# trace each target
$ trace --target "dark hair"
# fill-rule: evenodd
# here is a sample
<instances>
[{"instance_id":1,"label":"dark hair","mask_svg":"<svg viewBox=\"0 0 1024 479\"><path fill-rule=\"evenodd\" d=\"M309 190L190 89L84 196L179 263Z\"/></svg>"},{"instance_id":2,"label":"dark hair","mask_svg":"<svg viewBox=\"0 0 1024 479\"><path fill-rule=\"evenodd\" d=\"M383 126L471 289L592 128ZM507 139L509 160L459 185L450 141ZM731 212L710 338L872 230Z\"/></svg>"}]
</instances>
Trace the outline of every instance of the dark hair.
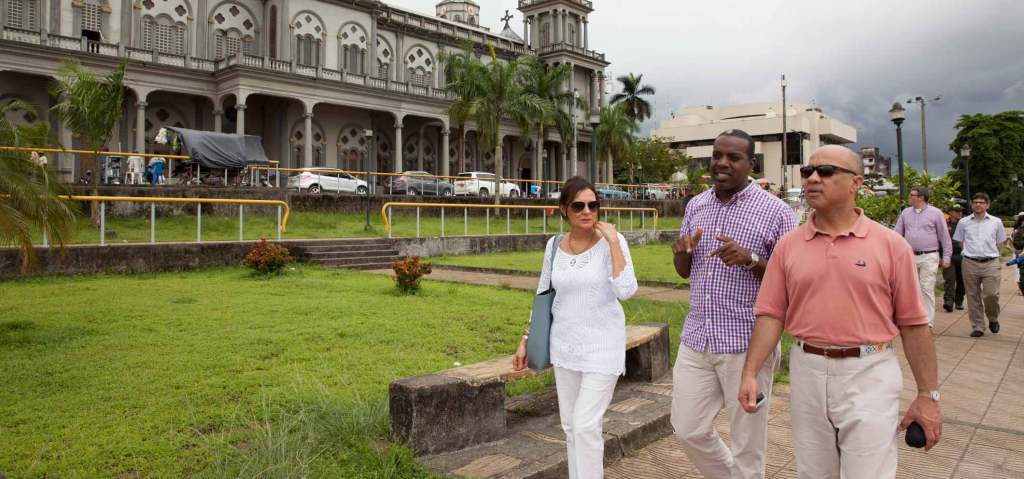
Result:
<instances>
[{"instance_id":1,"label":"dark hair","mask_svg":"<svg viewBox=\"0 0 1024 479\"><path fill-rule=\"evenodd\" d=\"M566 181L562 186L559 198L559 207L564 210L568 208L579 192L589 189L594 193L595 197L597 197L597 191L593 184L586 179L579 176L574 176Z\"/></svg>"},{"instance_id":2,"label":"dark hair","mask_svg":"<svg viewBox=\"0 0 1024 479\"><path fill-rule=\"evenodd\" d=\"M976 199L982 199L987 203L991 203L991 201L989 195L983 192L977 192L979 193L975 193L972 197L972 201Z\"/></svg>"},{"instance_id":3,"label":"dark hair","mask_svg":"<svg viewBox=\"0 0 1024 479\"><path fill-rule=\"evenodd\" d=\"M923 186L911 188L911 192L916 191L918 196L922 198L927 202L928 202L930 198L930 194L928 188Z\"/></svg>"},{"instance_id":4,"label":"dark hair","mask_svg":"<svg viewBox=\"0 0 1024 479\"><path fill-rule=\"evenodd\" d=\"M736 129L730 129L719 134L716 138L720 138L725 136L737 138L744 140L749 144L746 152L750 161L755 161L755 141L749 134L742 130Z\"/></svg>"}]
</instances>

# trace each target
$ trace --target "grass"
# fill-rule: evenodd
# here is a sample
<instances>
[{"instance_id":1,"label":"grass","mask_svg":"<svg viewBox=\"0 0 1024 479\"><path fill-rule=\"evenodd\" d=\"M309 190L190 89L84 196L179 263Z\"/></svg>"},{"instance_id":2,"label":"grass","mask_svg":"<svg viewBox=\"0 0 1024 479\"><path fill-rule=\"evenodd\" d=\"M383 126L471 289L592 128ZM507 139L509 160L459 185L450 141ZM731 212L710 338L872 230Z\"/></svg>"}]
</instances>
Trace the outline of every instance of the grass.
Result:
<instances>
[{"instance_id":1,"label":"grass","mask_svg":"<svg viewBox=\"0 0 1024 479\"><path fill-rule=\"evenodd\" d=\"M539 273L544 262L544 250L534 250L464 256L456 256L431 258L432 262L438 265L451 265L486 268L506 269ZM643 245L630 245L630 252L634 266L634 270L638 279L676 283L681 285L689 282L678 276L673 266L671 248L669 243L651 243Z\"/></svg>"},{"instance_id":2,"label":"grass","mask_svg":"<svg viewBox=\"0 0 1024 479\"><path fill-rule=\"evenodd\" d=\"M297 267L285 276L261 281L240 268L130 276L110 275L35 278L0 284L5 311L0 324L0 375L5 382L0 392L0 474L9 477L429 477L403 445L388 443L387 385L393 379L435 371L511 354L525 325L532 296L528 291L426 281L420 296L397 296L390 278L365 273ZM672 338L678 338L687 305L633 300L623 304L630 322L670 322ZM511 384L511 393L535 390L551 380L542 378Z\"/></svg>"},{"instance_id":3,"label":"grass","mask_svg":"<svg viewBox=\"0 0 1024 479\"><path fill-rule=\"evenodd\" d=\"M387 236L379 211L371 212L371 232L364 231L366 218L364 213L311 212L292 212L282 239L309 239ZM558 216L548 217L547 229L538 212L532 211L528 226L524 217L507 219L503 209L500 217L469 216L464 225L463 209L445 210L444 232L446 236L496 234L555 233L560 229ZM138 243L150 241L149 217L121 217L109 216L106 223L107 243ZM157 216L156 227L156 241L161 242L196 241L197 220L195 215L179 215ZM204 214L202 218L202 241L233 241L239 239L239 223L237 215L219 216ZM251 240L262 238L276 239L276 214L246 214L244 224L244 239ZM412 237L417 235L415 211L393 215L393 237ZM71 242L75 244L99 244L99 228L90 224L87 218L81 218ZM441 236L442 222L438 215L429 217L423 209L419 235L424 236ZM659 220L658 229L678 229L682 218L667 217ZM625 214L622 218L620 230L630 231L629 217ZM635 215L632 228L639 231L641 227L640 217ZM618 215L609 215L609 222L617 223L619 219ZM37 234L34 241L41 244L41 235ZM645 225L650 230L653 226L649 219Z\"/></svg>"}]
</instances>

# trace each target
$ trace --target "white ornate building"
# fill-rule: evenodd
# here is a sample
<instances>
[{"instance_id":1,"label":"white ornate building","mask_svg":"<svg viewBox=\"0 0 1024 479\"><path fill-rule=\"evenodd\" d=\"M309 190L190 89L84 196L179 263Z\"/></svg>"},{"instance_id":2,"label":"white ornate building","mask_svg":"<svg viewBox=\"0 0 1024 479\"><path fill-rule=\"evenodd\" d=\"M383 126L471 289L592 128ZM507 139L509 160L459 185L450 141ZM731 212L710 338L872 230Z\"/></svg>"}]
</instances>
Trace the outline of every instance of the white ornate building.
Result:
<instances>
[{"instance_id":1,"label":"white ornate building","mask_svg":"<svg viewBox=\"0 0 1024 479\"><path fill-rule=\"evenodd\" d=\"M479 27L481 8L471 0L443 0L433 17L374 0L0 0L0 103L20 98L36 106L39 115L19 115L16 121L27 122L43 120L52 104L47 87L63 59L75 58L96 72L106 72L123 60L128 60L126 112L108 148L123 151L155 151L152 138L161 125L260 135L269 157L288 167L326 166L360 170L368 145L363 130L372 130L378 146L375 171L387 172L420 169L446 175L461 170L494 171L492 152L479 149L473 125L466 126L466 165L457 164L460 134L450 122L446 111L454 99L442 89L446 80L437 56L470 40L487 63L486 44L492 44L501 60L535 52L548 64L573 64L571 84L594 109L603 104L605 57L589 49L588 15L594 10L589 0L518 0L524 24L519 34L507 26L501 34ZM575 171L586 175L590 149L589 112L577 111L580 129L575 142L552 132L543 144L541 176L532 167L535 145L511 124L504 127L505 177L561 179ZM54 165L72 179L80 174L75 160L63 156ZM63 146L77 146L72 133L49 117Z\"/></svg>"}]
</instances>

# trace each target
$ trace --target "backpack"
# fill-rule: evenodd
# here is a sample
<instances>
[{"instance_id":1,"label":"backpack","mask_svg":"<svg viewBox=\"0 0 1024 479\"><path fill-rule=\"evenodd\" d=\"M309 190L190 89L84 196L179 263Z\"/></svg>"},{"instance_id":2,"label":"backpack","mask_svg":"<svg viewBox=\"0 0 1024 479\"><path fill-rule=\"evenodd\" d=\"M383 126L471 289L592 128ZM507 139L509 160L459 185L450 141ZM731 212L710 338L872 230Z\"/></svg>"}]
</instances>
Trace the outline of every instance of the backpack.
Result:
<instances>
[{"instance_id":1,"label":"backpack","mask_svg":"<svg viewBox=\"0 0 1024 479\"><path fill-rule=\"evenodd\" d=\"M1024 227L1019 227L1014 229L1011 239L1012 239L1012 244L1015 250L1020 250L1024 249Z\"/></svg>"}]
</instances>

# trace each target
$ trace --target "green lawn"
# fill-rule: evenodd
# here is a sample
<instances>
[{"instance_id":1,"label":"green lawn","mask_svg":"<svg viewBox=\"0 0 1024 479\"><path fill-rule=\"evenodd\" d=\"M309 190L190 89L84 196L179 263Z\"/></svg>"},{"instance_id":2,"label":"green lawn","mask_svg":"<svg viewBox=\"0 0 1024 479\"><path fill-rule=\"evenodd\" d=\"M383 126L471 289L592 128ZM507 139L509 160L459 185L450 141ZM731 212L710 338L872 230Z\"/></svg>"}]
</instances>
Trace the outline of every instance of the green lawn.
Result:
<instances>
[{"instance_id":1,"label":"green lawn","mask_svg":"<svg viewBox=\"0 0 1024 479\"><path fill-rule=\"evenodd\" d=\"M0 320L0 438L0 475L11 477L425 477L406 448L388 443L387 384L395 378L432 372L512 353L525 324L532 296L528 291L426 281L421 296L396 296L390 278L357 272L297 267L283 277L266 280L252 278L241 268L132 276L104 275L64 278L51 277L0 283L5 312ZM633 300L624 303L630 323L670 321L674 352L687 305ZM529 381L514 386L516 390L532 389Z\"/></svg>"},{"instance_id":2,"label":"green lawn","mask_svg":"<svg viewBox=\"0 0 1024 479\"><path fill-rule=\"evenodd\" d=\"M634 266L634 270L638 279L643 280L670 282L682 285L689 282L678 276L673 266L671 248L670 243L653 243L642 245L631 245L630 251ZM440 265L452 265L487 268L507 269L539 273L543 264L543 249L532 251L522 251L465 256L454 256L430 258L433 263Z\"/></svg>"},{"instance_id":3,"label":"green lawn","mask_svg":"<svg viewBox=\"0 0 1024 479\"><path fill-rule=\"evenodd\" d=\"M387 235L379 211L371 212L371 232L364 231L366 220L364 213L292 212L283 239L311 239L357 237L379 237ZM559 232L559 219L557 215L548 218L546 228L539 211L532 211L528 224L522 217L509 220L503 211L499 217L469 216L465 223L462 209L446 210L444 232L446 236L497 234L544 233ZM133 243L150 241L149 217L129 218L111 216L106 219L107 243ZM195 215L157 216L156 237L157 242L192 241L196 239L197 221ZM202 241L238 240L239 224L237 215L219 216L204 214L202 218ZM264 215L246 214L244 229L245 239L250 240L261 238L276 239L276 214ZM411 212L395 213L393 217L393 237L412 237L417 235L415 210ZM75 244L93 244L99 242L99 228L91 225L87 219L82 218L72 240ZM424 236L441 236L442 222L438 216L427 216L424 209L421 218L419 235ZM681 219L670 217L659 220L658 229L678 230ZM629 217L625 215L621 219L621 230L630 231ZM641 223L639 216L634 216L632 228L640 231ZM608 219L612 223L620 221L618 215L610 215ZM650 230L654 226L648 217L645 227ZM36 234L36 242L41 243L41 236Z\"/></svg>"}]
</instances>

